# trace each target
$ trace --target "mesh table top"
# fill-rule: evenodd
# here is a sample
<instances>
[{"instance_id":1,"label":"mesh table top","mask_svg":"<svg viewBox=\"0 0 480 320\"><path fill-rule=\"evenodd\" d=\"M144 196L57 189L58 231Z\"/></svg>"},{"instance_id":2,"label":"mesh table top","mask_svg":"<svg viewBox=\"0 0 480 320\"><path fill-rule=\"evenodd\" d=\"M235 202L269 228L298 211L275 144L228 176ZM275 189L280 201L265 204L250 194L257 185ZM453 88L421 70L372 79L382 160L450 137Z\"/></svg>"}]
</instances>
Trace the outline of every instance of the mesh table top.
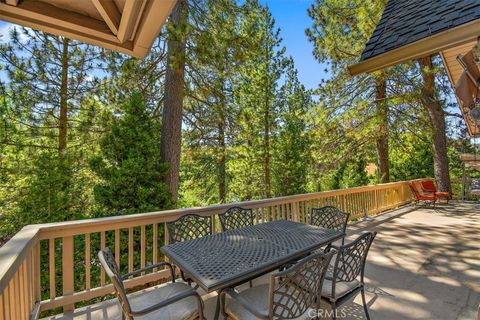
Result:
<instances>
[{"instance_id":1,"label":"mesh table top","mask_svg":"<svg viewBox=\"0 0 480 320\"><path fill-rule=\"evenodd\" d=\"M314 250L338 239L344 236L342 232L285 220L278 220L207 236L193 240L176 243L162 247L161 251L201 287L208 292L214 291L239 284L271 271Z\"/></svg>"}]
</instances>

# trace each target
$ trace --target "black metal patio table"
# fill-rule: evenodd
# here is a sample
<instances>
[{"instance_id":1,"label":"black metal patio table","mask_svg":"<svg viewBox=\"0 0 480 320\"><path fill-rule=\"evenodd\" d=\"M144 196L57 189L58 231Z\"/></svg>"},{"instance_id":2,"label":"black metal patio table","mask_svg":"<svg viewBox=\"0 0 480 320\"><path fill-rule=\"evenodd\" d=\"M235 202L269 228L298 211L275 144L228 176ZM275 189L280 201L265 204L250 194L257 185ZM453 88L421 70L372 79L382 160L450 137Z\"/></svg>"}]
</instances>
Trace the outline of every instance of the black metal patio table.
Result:
<instances>
[{"instance_id":1,"label":"black metal patio table","mask_svg":"<svg viewBox=\"0 0 480 320\"><path fill-rule=\"evenodd\" d=\"M344 234L342 232L286 220L279 220L264 223L211 235L196 239L163 246L161 250L166 256L203 289L207 292L219 291L223 289L241 284L277 269L290 261L300 258L312 251L340 239ZM218 316L218 300L217 302L216 319Z\"/></svg>"}]
</instances>

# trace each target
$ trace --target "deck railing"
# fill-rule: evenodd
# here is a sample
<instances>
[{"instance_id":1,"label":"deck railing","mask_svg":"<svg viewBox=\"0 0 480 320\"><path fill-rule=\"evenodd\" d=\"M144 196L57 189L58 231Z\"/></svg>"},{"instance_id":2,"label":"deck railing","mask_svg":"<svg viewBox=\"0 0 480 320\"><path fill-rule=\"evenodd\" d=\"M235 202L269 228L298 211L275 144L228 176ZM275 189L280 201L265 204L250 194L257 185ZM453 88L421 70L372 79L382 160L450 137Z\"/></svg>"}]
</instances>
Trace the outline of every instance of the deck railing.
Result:
<instances>
[{"instance_id":1,"label":"deck railing","mask_svg":"<svg viewBox=\"0 0 480 320\"><path fill-rule=\"evenodd\" d=\"M412 202L412 197L406 181L377 185L243 202L149 213L28 226L24 228L0 249L0 320L21 319L36 319L42 311L67 311L100 297L104 297L112 292L113 288L101 269L96 256L99 249L109 246L113 251L122 271L129 271L163 260L160 249L168 240L165 224L185 214L192 213L207 216L216 215L233 206L238 206L254 209L256 222L286 219L307 223L311 208L329 205L333 205L349 213L352 220L379 213ZM168 272L159 272L144 274L126 281L127 288L143 285L168 278ZM218 223L213 227L218 231Z\"/></svg>"}]
</instances>

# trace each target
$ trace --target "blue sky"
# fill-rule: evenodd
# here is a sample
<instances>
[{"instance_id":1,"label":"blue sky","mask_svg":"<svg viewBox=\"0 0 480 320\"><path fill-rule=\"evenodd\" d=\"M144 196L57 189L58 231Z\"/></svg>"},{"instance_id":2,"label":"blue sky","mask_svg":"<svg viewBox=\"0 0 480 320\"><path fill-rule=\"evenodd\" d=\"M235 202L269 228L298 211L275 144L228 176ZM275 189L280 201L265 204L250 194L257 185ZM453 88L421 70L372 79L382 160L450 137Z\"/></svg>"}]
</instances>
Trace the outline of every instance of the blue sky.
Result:
<instances>
[{"instance_id":1,"label":"blue sky","mask_svg":"<svg viewBox=\"0 0 480 320\"><path fill-rule=\"evenodd\" d=\"M284 45L287 49L287 53L293 57L299 73L299 77L302 83L308 88L316 88L320 82L326 75L324 71L325 67L315 60L312 53L313 48L313 44L309 42L305 34L305 30L312 24L311 19L308 17L307 10L313 2L313 0L263 0L262 2L267 3L275 19L277 25L281 30L281 34Z\"/></svg>"},{"instance_id":2,"label":"blue sky","mask_svg":"<svg viewBox=\"0 0 480 320\"><path fill-rule=\"evenodd\" d=\"M305 30L311 25L311 21L307 14L307 9L314 0L260 0L268 5L275 19L277 25L281 30L281 35L284 45L287 49L287 54L292 56L299 73L300 81L308 88L316 88L320 82L326 75L324 72L324 67L314 59L312 52L314 46L306 39ZM4 22L0 22L0 35L7 35L9 24Z\"/></svg>"}]
</instances>

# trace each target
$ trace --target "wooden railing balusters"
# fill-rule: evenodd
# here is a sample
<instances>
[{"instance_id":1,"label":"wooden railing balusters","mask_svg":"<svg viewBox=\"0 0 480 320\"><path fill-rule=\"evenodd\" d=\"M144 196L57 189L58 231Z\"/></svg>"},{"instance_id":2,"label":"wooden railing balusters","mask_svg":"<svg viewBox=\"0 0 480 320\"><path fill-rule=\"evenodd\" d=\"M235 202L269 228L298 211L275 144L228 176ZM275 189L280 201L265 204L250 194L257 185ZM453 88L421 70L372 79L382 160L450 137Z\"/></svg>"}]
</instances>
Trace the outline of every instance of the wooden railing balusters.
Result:
<instances>
[{"instance_id":1,"label":"wooden railing balusters","mask_svg":"<svg viewBox=\"0 0 480 320\"><path fill-rule=\"evenodd\" d=\"M121 260L120 259L121 255L120 246L120 238L121 236L120 229L115 229L115 241L114 239L115 245L115 260L117 264L119 267L120 269L120 264Z\"/></svg>"},{"instance_id":2,"label":"wooden railing balusters","mask_svg":"<svg viewBox=\"0 0 480 320\"><path fill-rule=\"evenodd\" d=\"M90 233L86 233L88 234L85 234L85 287L87 291L91 288L91 250Z\"/></svg>"},{"instance_id":3,"label":"wooden railing balusters","mask_svg":"<svg viewBox=\"0 0 480 320\"><path fill-rule=\"evenodd\" d=\"M73 236L62 237L62 273L63 279L62 283L63 287L63 296L73 295L74 291L74 245ZM74 304L67 304L63 306L64 312L74 310Z\"/></svg>"},{"instance_id":4,"label":"wooden railing balusters","mask_svg":"<svg viewBox=\"0 0 480 320\"><path fill-rule=\"evenodd\" d=\"M152 263L155 264L159 262L158 259L158 225L159 224L155 223L153 225L152 236L153 240L153 246L152 251L153 249L152 258ZM156 270L157 269L153 270L156 271Z\"/></svg>"},{"instance_id":5,"label":"wooden railing balusters","mask_svg":"<svg viewBox=\"0 0 480 320\"><path fill-rule=\"evenodd\" d=\"M133 249L134 235L134 231L133 227L130 227L128 230L128 272L132 272L133 270L133 254L134 250Z\"/></svg>"},{"instance_id":6,"label":"wooden railing balusters","mask_svg":"<svg viewBox=\"0 0 480 320\"><path fill-rule=\"evenodd\" d=\"M386 184L323 192L210 206L201 208L170 210L161 212L96 219L28 226L23 229L10 247L20 247L16 260L9 261L7 268L0 266L0 320L15 319L29 319L32 313L35 318L39 312L61 307L65 310L73 310L75 303L106 295L112 292L112 285L106 283L105 272L100 269L100 286L93 284L92 279L92 234L100 234L100 248L105 248L106 242L111 246L110 232L114 233L114 243L115 259L118 265L122 261L128 261L128 272L133 271L136 266L138 247L136 241L140 241L139 253L140 268L151 262L156 263L162 260L159 250L161 245L169 243L166 224L184 214L193 213L204 215L217 215L232 206L252 208L256 223L282 219L288 219L308 223L311 208L329 205L334 205L351 214L350 218L354 220L403 205L412 200L407 182L398 182ZM136 286L169 277L167 270L162 270L158 273L148 273L127 280L128 286ZM74 280L74 261L83 260L83 256L77 258L77 254L84 255L85 273L83 289L75 291ZM44 288L41 287L41 257L47 258L48 268L44 271L49 278ZM85 237L85 252L74 252L74 237ZM127 249L123 253L122 230L128 230L128 241L125 245ZM57 290L57 275L62 278L63 290ZM61 270L56 270L56 263L61 260ZM140 231L139 240L135 234L135 228ZM161 227L163 227L163 238L159 240ZM46 241L48 246L40 246L40 241ZM0 247L0 256L7 251ZM42 293L48 297L42 301ZM46 254L41 255L41 250L46 250Z\"/></svg>"},{"instance_id":7,"label":"wooden railing balusters","mask_svg":"<svg viewBox=\"0 0 480 320\"><path fill-rule=\"evenodd\" d=\"M4 320L6 319L5 314L5 309L4 304L5 306L4 295L2 294L0 294L0 320Z\"/></svg>"},{"instance_id":8,"label":"wooden railing balusters","mask_svg":"<svg viewBox=\"0 0 480 320\"><path fill-rule=\"evenodd\" d=\"M146 227L147 226L143 225L141 227L141 241L140 248L141 264L141 268L144 268L146 265L146 251L145 253L146 247L146 239L145 235L146 231ZM144 273L141 274L144 275Z\"/></svg>"},{"instance_id":9,"label":"wooden railing balusters","mask_svg":"<svg viewBox=\"0 0 480 320\"><path fill-rule=\"evenodd\" d=\"M100 250L104 250L106 247L105 231L101 231L103 232L100 232ZM105 286L105 272L103 268L101 268L100 273L100 282L102 287Z\"/></svg>"},{"instance_id":10,"label":"wooden railing balusters","mask_svg":"<svg viewBox=\"0 0 480 320\"><path fill-rule=\"evenodd\" d=\"M55 266L55 240L56 239L53 238L49 239L49 281L50 299L52 299L56 297L56 288L55 273L56 275Z\"/></svg>"}]
</instances>

